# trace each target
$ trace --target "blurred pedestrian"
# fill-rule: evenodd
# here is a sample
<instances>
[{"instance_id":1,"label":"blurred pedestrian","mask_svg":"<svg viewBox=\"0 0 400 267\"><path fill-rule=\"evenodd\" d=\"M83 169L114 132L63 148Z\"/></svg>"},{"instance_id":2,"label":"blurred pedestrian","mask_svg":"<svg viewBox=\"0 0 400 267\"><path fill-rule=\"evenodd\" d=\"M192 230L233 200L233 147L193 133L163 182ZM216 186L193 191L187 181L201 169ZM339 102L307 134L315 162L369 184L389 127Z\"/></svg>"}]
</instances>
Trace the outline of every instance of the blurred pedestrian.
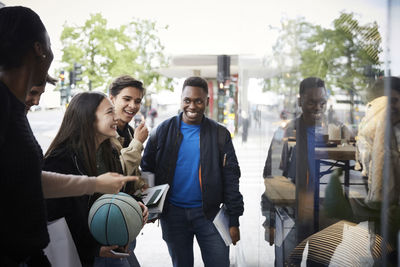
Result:
<instances>
[{"instance_id":1,"label":"blurred pedestrian","mask_svg":"<svg viewBox=\"0 0 400 267\"><path fill-rule=\"evenodd\" d=\"M153 128L154 126L155 118L156 118L158 114L156 109L153 106L149 111L149 115L151 120L150 127Z\"/></svg>"},{"instance_id":2,"label":"blurred pedestrian","mask_svg":"<svg viewBox=\"0 0 400 267\"><path fill-rule=\"evenodd\" d=\"M248 142L247 141L248 133L249 123L249 119L246 111L242 111L242 143Z\"/></svg>"},{"instance_id":3,"label":"blurred pedestrian","mask_svg":"<svg viewBox=\"0 0 400 267\"><path fill-rule=\"evenodd\" d=\"M333 104L332 106L331 104L328 110L328 124L332 124L330 123L336 124L337 122L336 116L335 112L333 108Z\"/></svg>"}]
</instances>

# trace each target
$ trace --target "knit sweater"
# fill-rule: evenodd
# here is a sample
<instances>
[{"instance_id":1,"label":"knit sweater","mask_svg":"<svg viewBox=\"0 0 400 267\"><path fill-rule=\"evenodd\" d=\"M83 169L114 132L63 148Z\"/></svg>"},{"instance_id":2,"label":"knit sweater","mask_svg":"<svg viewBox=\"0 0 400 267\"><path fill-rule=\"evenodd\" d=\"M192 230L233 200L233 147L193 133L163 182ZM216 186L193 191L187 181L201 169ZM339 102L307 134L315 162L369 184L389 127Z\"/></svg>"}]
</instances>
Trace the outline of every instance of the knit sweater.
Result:
<instances>
[{"instance_id":1,"label":"knit sweater","mask_svg":"<svg viewBox=\"0 0 400 267\"><path fill-rule=\"evenodd\" d=\"M4 83L0 82L0 180L2 220L0 220L0 231L2 237L0 257L0 266L5 262L20 262L25 260L31 255L46 247L49 241L46 223L46 215L43 197L48 198L71 196L77 196L85 194L93 194L96 187L96 177L92 177L60 174L51 172L42 172L43 158L41 149L32 132L25 113L25 105L16 98Z\"/></svg>"},{"instance_id":2,"label":"knit sweater","mask_svg":"<svg viewBox=\"0 0 400 267\"><path fill-rule=\"evenodd\" d=\"M2 214L0 222L1 250L2 257L10 258L18 262L22 261L37 251L46 247L49 241L46 224L46 215L41 182L41 171L43 160L42 151L33 134L25 114L25 105L17 99L4 83L0 82L0 191L0 202Z\"/></svg>"}]
</instances>

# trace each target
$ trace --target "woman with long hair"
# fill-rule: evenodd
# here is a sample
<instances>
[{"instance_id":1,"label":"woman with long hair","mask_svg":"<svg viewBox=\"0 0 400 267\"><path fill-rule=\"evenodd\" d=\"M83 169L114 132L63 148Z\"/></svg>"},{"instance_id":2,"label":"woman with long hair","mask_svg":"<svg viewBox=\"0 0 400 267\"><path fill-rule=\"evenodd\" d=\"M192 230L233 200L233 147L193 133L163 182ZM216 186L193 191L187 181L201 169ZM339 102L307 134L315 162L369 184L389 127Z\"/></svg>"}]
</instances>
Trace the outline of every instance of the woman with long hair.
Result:
<instances>
[{"instance_id":1,"label":"woman with long hair","mask_svg":"<svg viewBox=\"0 0 400 267\"><path fill-rule=\"evenodd\" d=\"M80 175L97 175L109 171L123 173L118 150L112 143L110 139L116 136L117 120L113 105L106 95L96 92L85 92L74 96L67 109L58 132L45 155L44 170L65 173L70 173ZM118 266L130 266L125 258L112 254L111 250L118 246L100 246L91 235L87 223L88 214L91 205L99 195L85 196L64 198L47 200L48 219L53 220L65 217L70 230L83 266L93 266L96 256L100 256L96 261L105 262L106 266L114 265L113 258L117 258ZM142 208L145 212L144 217L146 217L147 210L142 203Z\"/></svg>"},{"instance_id":2,"label":"woman with long hair","mask_svg":"<svg viewBox=\"0 0 400 267\"><path fill-rule=\"evenodd\" d=\"M17 266L21 264L31 266L51 266L42 250L48 245L49 239L46 222L46 214L44 198L81 195L95 192L112 193L118 192L126 181L136 179L138 177L124 177L114 174L107 174L97 177L86 177L42 172L42 164L43 158L42 151L31 130L26 114L24 102L29 91L33 86L41 86L45 84L49 67L53 59L49 36L39 16L29 8L19 6L0 8L0 153L0 201L2 205L2 218L0 222L0 234L2 241L0 245L0 266Z\"/></svg>"}]
</instances>

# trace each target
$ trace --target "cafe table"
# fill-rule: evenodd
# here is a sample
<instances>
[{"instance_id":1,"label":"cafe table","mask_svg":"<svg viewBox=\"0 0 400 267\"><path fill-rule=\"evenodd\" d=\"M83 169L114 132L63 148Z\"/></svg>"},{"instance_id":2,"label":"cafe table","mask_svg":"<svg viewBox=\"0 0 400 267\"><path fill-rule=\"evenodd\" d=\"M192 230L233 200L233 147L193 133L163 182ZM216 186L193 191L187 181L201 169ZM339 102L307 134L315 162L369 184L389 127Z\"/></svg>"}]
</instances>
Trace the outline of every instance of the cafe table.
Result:
<instances>
[{"instance_id":1,"label":"cafe table","mask_svg":"<svg viewBox=\"0 0 400 267\"><path fill-rule=\"evenodd\" d=\"M351 160L355 160L355 154L356 150L355 146L348 144L342 145L340 144L335 146L317 147L315 149L315 175L316 179L311 183L296 183L296 190L300 190L300 192L308 192L307 194L313 193L313 209L312 215L302 215L301 206L305 204L303 200L299 200L299 214L300 220L306 223L312 218L314 226L314 232L319 231L319 216L320 194L320 178L325 175L331 173L336 167L341 168L344 172L344 186L346 195L348 196L350 183L350 170L355 167L350 165ZM289 147L293 147L296 145L296 141L287 141ZM328 169L321 171L321 166L329 166ZM310 195L304 199L308 202ZM304 198L300 193L298 196ZM309 207L307 211L311 211Z\"/></svg>"},{"instance_id":2,"label":"cafe table","mask_svg":"<svg viewBox=\"0 0 400 267\"><path fill-rule=\"evenodd\" d=\"M316 177L321 178L325 175L332 172L334 167L340 167L344 172L344 179L345 191L347 195L349 190L350 182L350 170L355 168L350 165L350 161L355 159L355 155L356 149L354 145L350 144L343 145L339 144L332 147L329 146L325 147L315 147L316 173ZM287 141L290 148L296 145L296 141ZM329 166L328 170L321 171L321 165Z\"/></svg>"},{"instance_id":3,"label":"cafe table","mask_svg":"<svg viewBox=\"0 0 400 267\"><path fill-rule=\"evenodd\" d=\"M344 173L344 183L345 195L349 197L350 175L350 170L355 168L350 165L350 161L355 159L355 154L356 150L355 146L349 144L341 145L342 144L332 147L316 147L315 150L315 175L318 179L316 180L314 196L314 224L317 231L319 228L319 213L320 191L320 183L319 181L323 176L332 172L334 167L338 167L342 169ZM321 165L330 166L327 170L321 172Z\"/></svg>"},{"instance_id":4,"label":"cafe table","mask_svg":"<svg viewBox=\"0 0 400 267\"><path fill-rule=\"evenodd\" d=\"M344 182L345 192L348 197L350 182L350 170L355 168L350 165L350 161L355 159L355 155L356 149L354 145L348 144L344 145L339 145L335 147L316 147L315 151L316 169L316 177L320 178L325 175L330 173L333 171L333 167L337 167L341 168L344 172ZM327 170L321 172L321 165L330 166Z\"/></svg>"}]
</instances>

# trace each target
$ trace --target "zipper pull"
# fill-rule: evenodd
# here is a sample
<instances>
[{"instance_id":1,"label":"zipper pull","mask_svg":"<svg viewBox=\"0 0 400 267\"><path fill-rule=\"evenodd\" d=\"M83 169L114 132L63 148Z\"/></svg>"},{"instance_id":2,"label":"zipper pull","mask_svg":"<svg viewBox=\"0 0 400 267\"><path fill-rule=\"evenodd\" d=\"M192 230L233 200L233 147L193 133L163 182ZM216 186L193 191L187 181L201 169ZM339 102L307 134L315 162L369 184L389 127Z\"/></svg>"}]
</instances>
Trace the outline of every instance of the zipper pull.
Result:
<instances>
[{"instance_id":1,"label":"zipper pull","mask_svg":"<svg viewBox=\"0 0 400 267\"><path fill-rule=\"evenodd\" d=\"M227 155L225 152L223 160L223 167L227 166L226 165L226 161Z\"/></svg>"}]
</instances>

